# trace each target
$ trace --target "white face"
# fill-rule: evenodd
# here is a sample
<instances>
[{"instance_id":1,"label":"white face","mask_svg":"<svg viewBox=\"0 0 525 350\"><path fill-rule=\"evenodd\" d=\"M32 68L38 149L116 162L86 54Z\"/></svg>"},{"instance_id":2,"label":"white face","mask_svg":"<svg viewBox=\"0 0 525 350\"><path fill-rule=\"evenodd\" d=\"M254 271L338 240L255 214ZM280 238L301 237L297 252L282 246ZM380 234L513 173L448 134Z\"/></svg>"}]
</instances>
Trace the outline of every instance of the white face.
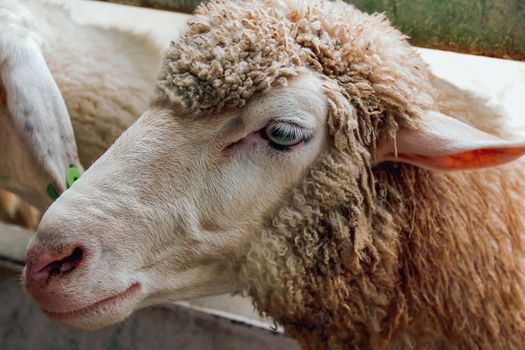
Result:
<instances>
[{"instance_id":1,"label":"white face","mask_svg":"<svg viewBox=\"0 0 525 350\"><path fill-rule=\"evenodd\" d=\"M140 307L170 300L176 300L235 291L238 263L257 231L262 227L264 218L302 177L326 146L325 121L327 110L322 80L315 74L305 70L302 75L290 81L288 86L255 98L243 108L236 111L194 119L178 115L175 111L159 108L149 110L67 191L47 211L28 250L28 264L23 274L26 287L50 317L79 328L95 328L121 320Z\"/></svg>"}]
</instances>

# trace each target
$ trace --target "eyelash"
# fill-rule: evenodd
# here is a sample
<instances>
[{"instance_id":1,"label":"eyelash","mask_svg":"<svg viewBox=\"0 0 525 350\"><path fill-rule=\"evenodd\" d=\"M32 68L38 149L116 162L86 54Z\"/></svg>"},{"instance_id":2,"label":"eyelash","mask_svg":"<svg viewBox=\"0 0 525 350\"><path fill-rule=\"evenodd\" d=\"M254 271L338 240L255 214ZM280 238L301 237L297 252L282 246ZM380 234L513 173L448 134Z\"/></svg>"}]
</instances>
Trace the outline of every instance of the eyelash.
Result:
<instances>
[{"instance_id":1,"label":"eyelash","mask_svg":"<svg viewBox=\"0 0 525 350\"><path fill-rule=\"evenodd\" d=\"M261 138L268 141L269 146L276 151L285 152L289 151L292 147L304 142L307 143L311 140L313 136L311 133L307 133L302 127L294 123L280 121L276 121L267 125L259 131ZM275 142L274 139L280 137L285 139L288 138L292 143L288 145Z\"/></svg>"}]
</instances>

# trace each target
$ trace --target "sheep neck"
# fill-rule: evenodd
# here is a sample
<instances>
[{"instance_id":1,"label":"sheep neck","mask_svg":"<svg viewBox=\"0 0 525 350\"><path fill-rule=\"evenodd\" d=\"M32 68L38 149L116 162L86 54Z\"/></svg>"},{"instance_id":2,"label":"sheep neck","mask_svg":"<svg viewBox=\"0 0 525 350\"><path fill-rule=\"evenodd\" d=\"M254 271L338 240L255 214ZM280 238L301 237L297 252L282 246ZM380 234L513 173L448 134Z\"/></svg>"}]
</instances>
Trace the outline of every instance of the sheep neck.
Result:
<instances>
[{"instance_id":1,"label":"sheep neck","mask_svg":"<svg viewBox=\"0 0 525 350\"><path fill-rule=\"evenodd\" d=\"M521 234L525 231L520 216L524 211L523 204L516 201L523 193L525 174L515 165L481 171L450 174L437 174L406 165L386 164L374 170L375 187L374 208L369 227L364 229L354 206L341 207L328 197L324 202L336 208L327 217L303 214L319 211L329 213L313 204L311 191L308 199L297 191L293 197L294 208L280 211L280 222L272 231L264 232L258 244L267 260L264 267L265 287L255 284L251 291L259 309L283 323L288 334L298 339L305 348L380 348L392 343L402 348L487 347L499 345L503 348L516 348L524 342L525 317L522 295L524 289L524 275L518 259L524 256ZM318 175L322 173L322 165L335 167L333 156L320 163ZM259 261L260 257L252 251L248 258ZM367 212L365 200L361 198L362 212ZM337 186L330 193L345 191ZM324 184L334 186L328 179Z\"/></svg>"}]
</instances>

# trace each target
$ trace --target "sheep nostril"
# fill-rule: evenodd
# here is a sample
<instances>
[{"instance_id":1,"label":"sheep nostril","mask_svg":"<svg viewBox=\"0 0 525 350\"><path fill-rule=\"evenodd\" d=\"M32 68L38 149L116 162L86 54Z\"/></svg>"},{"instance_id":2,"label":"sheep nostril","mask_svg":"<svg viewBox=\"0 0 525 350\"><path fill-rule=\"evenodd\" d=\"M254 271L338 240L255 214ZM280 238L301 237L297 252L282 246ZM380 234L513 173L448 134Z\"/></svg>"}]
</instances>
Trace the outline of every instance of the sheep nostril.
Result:
<instances>
[{"instance_id":1,"label":"sheep nostril","mask_svg":"<svg viewBox=\"0 0 525 350\"><path fill-rule=\"evenodd\" d=\"M83 251L79 246L73 249L71 254L59 260L52 261L52 262L44 266L37 271L35 271L37 275L46 274L47 278L64 274L73 270L79 265L82 259L83 255Z\"/></svg>"},{"instance_id":2,"label":"sheep nostril","mask_svg":"<svg viewBox=\"0 0 525 350\"><path fill-rule=\"evenodd\" d=\"M83 252L81 248L77 247L76 247L71 254L60 261L57 263L59 263L58 270L57 274L61 273L65 273L73 270L74 269L79 265L83 255Z\"/></svg>"}]
</instances>

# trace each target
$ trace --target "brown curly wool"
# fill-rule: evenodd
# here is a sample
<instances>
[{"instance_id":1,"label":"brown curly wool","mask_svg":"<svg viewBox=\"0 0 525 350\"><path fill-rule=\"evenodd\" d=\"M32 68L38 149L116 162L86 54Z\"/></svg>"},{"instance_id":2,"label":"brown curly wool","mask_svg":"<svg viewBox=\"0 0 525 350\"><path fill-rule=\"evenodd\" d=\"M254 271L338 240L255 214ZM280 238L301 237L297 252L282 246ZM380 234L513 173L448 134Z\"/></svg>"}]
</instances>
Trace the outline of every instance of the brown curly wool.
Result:
<instances>
[{"instance_id":1,"label":"brown curly wool","mask_svg":"<svg viewBox=\"0 0 525 350\"><path fill-rule=\"evenodd\" d=\"M373 155L378 140L394 136L399 127L415 127L423 110L438 110L494 132L501 132L499 123L486 122L500 119L494 111L480 100L433 77L412 47L381 15L369 16L342 2L316 1L216 1L200 6L186 33L170 48L157 88L156 102L173 104L191 115L242 107L253 95L284 84L306 67L322 73L324 91L328 101L327 127L331 146L318 160L301 183L282 201L252 245L241 268L239 284L249 290L258 309L284 325L285 331L310 349L357 349L380 348L422 349L463 348L523 348L525 342L524 271L518 260L525 254L520 236L524 231L522 216L525 174L519 164L487 170L448 174L431 172L406 165L387 163L373 167ZM457 96L476 102L475 106L460 103Z\"/></svg>"},{"instance_id":2,"label":"brown curly wool","mask_svg":"<svg viewBox=\"0 0 525 350\"><path fill-rule=\"evenodd\" d=\"M156 100L177 105L189 112L215 111L243 106L254 93L267 91L271 87L285 85L287 78L297 75L299 67L307 66L339 81L347 98L359 105L367 115L380 113L379 109L388 107L388 113L396 114L406 122L405 114L414 115L422 109L433 108L433 102L428 93L430 89L422 61L400 33L391 27L383 16L369 17L343 3L319 2L285 2L273 1L261 2L253 1L236 2L218 1L201 5L196 11L196 15L188 24L189 29L172 45L166 57L156 90L157 94ZM414 83L425 88L416 90ZM360 95L362 101L358 101L355 95Z\"/></svg>"}]
</instances>

